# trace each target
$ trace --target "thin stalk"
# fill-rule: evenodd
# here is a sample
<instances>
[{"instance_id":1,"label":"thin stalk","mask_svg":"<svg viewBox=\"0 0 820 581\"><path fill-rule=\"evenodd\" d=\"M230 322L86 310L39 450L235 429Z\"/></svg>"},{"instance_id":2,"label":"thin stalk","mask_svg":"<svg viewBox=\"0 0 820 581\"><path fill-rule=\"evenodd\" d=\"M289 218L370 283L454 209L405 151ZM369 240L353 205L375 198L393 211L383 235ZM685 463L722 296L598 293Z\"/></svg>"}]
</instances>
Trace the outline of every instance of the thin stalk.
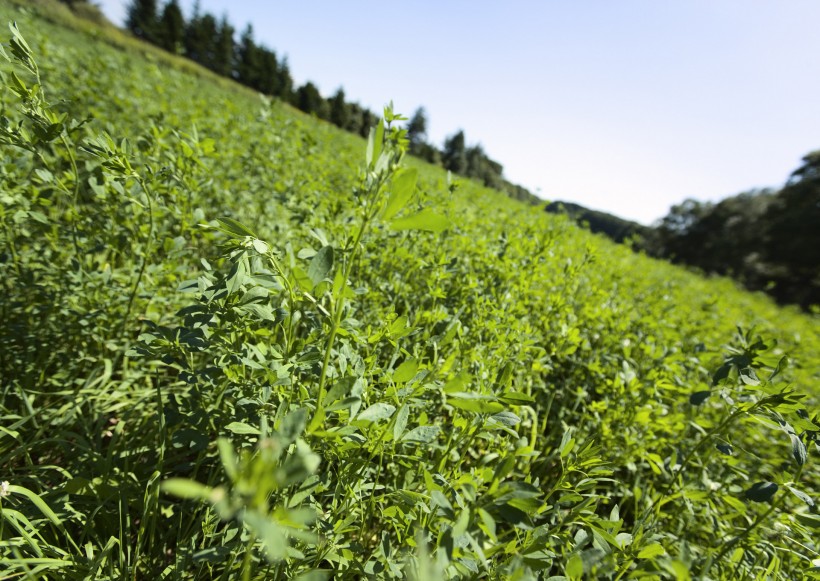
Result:
<instances>
[{"instance_id":1,"label":"thin stalk","mask_svg":"<svg viewBox=\"0 0 820 581\"><path fill-rule=\"evenodd\" d=\"M242 581L250 581L251 577L251 572L252 556L253 546L255 542L255 536L251 531L242 565Z\"/></svg>"},{"instance_id":2,"label":"thin stalk","mask_svg":"<svg viewBox=\"0 0 820 581\"><path fill-rule=\"evenodd\" d=\"M79 202L79 184L80 182L78 169L74 152L64 133L60 135L60 139L67 152L72 170L74 181L74 185L72 195L72 209L74 214L72 224L72 240L78 264L82 271L82 265L80 261L81 257L81 253L79 244L77 228L77 220L79 216L78 206Z\"/></svg>"},{"instance_id":3,"label":"thin stalk","mask_svg":"<svg viewBox=\"0 0 820 581\"><path fill-rule=\"evenodd\" d=\"M377 197L381 190L385 180L383 177L379 177L371 187L370 195L365 208L364 216L353 243L349 249L350 253L348 259L344 261L342 268L342 288L334 301L330 332L329 333L319 380L319 391L317 401L317 411L324 408L322 401L326 394L326 386L328 369L334 343L340 324L346 300L345 293L345 288L359 254L361 241L370 223L375 216L373 210Z\"/></svg>"},{"instance_id":4,"label":"thin stalk","mask_svg":"<svg viewBox=\"0 0 820 581\"><path fill-rule=\"evenodd\" d=\"M145 186L145 182L140 179L140 183L145 193L148 205L149 215L149 232L145 244L145 248L139 272L132 288L127 305L126 311L123 317L120 328L120 336L122 337L125 331L130 316L134 301L146 269L149 256L149 252L154 233L153 204L151 198L150 192Z\"/></svg>"},{"instance_id":5,"label":"thin stalk","mask_svg":"<svg viewBox=\"0 0 820 581\"><path fill-rule=\"evenodd\" d=\"M770 507L765 511L759 514L757 518L740 533L733 538L728 542L724 544L721 550L711 562L720 562L727 552L732 548L740 541L747 538L755 528L757 528L766 518L783 504L787 496L784 492L777 500L772 502ZM804 465L800 465L793 481L798 482L803 471ZM707 569L704 574L708 573Z\"/></svg>"}]
</instances>

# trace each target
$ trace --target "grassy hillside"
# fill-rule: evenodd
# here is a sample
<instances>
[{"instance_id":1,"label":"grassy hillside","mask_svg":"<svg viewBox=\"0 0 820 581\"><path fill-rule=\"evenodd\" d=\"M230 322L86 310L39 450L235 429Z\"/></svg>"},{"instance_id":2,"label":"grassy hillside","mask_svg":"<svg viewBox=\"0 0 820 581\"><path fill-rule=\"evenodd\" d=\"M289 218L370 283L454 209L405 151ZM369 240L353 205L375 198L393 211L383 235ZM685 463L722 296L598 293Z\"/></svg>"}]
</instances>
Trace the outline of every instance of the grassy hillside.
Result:
<instances>
[{"instance_id":1,"label":"grassy hillside","mask_svg":"<svg viewBox=\"0 0 820 581\"><path fill-rule=\"evenodd\" d=\"M116 44L92 27L45 21L32 9L1 1L0 18L16 21L24 38L4 34L1 158L0 298L0 578L51 579L505 578L790 579L818 575L817 446L818 320L739 289L727 280L706 280L581 230L569 221L467 181L450 185L441 170L401 156L402 136L394 121L367 142L291 109L186 69L129 41Z\"/></svg>"}]
</instances>

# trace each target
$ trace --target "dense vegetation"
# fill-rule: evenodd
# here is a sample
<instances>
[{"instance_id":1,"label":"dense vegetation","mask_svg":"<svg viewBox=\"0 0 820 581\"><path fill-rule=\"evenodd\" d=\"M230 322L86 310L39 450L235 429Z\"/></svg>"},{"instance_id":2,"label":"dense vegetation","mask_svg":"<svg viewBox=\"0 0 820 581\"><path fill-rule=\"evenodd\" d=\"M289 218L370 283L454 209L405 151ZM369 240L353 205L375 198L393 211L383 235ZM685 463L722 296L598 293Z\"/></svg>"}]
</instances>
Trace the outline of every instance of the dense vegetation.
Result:
<instances>
[{"instance_id":1,"label":"dense vegetation","mask_svg":"<svg viewBox=\"0 0 820 581\"><path fill-rule=\"evenodd\" d=\"M515 201L474 181L449 183L442 169L402 155L409 144L402 120L389 106L365 140L276 101L179 70L157 53L112 49L93 28L77 32L3 0L0 17L19 23L6 37L2 84L0 255L0 560L3 577L29 579L511 578L718 579L818 577L820 516L816 515L818 335L817 319L739 290L728 280L706 280L578 229L570 220Z\"/></svg>"}]
</instances>

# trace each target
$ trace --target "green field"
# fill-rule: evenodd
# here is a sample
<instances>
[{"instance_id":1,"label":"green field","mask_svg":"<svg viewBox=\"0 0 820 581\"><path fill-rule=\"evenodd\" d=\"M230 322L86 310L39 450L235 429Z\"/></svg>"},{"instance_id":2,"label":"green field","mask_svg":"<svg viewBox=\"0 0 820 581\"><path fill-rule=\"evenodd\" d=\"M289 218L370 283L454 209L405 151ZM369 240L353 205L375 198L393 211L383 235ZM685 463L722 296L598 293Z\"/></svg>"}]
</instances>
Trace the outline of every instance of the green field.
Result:
<instances>
[{"instance_id":1,"label":"green field","mask_svg":"<svg viewBox=\"0 0 820 581\"><path fill-rule=\"evenodd\" d=\"M552 215L403 155L403 133L391 110L367 141L168 57L117 34L63 17L50 21L37 14L55 8L45 0L24 7L2 0L0 18L20 28L3 34L0 218L0 579L275 579L410 578L421 579L820 579L820 518L817 514L820 352L819 316L779 307L762 294L749 294L727 279L706 279L579 229L564 216Z\"/></svg>"}]
</instances>

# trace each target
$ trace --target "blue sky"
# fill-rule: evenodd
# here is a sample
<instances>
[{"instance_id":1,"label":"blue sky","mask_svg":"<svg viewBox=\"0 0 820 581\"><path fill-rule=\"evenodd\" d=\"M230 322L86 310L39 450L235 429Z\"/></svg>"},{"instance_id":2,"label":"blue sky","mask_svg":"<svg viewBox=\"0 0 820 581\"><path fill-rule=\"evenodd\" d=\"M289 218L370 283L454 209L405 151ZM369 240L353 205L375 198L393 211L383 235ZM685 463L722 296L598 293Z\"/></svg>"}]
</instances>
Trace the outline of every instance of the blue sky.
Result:
<instances>
[{"instance_id":1,"label":"blue sky","mask_svg":"<svg viewBox=\"0 0 820 581\"><path fill-rule=\"evenodd\" d=\"M464 128L468 143L481 143L489 155L504 165L506 177L547 199L571 201L649 224L665 214L670 206L688 197L712 201L756 187L780 186L808 151L820 148L820 33L820 3L816 0L619 0L509 0L505 2L473 0L422 0L400 3L368 0L277 2L262 0L201 0L202 10L227 17L239 30L252 21L257 41L288 57L295 82L313 81L326 96L343 86L347 97L377 111L392 98L398 110L409 115L422 104L428 113L430 140L440 146L447 135ZM97 0L111 20L121 23L127 0ZM187 18L194 0L180 0Z\"/></svg>"}]
</instances>

